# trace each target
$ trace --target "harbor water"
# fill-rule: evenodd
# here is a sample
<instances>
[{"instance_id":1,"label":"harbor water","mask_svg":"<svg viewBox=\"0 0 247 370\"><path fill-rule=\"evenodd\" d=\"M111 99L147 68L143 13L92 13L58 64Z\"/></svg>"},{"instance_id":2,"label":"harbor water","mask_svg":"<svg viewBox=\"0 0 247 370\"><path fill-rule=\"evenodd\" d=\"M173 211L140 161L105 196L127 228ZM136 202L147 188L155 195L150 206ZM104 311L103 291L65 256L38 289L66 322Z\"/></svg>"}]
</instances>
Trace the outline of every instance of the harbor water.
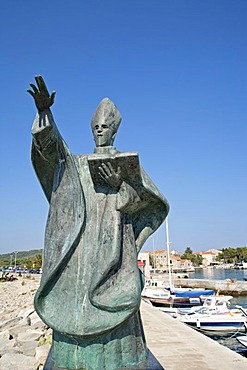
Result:
<instances>
[{"instance_id":1,"label":"harbor water","mask_svg":"<svg viewBox=\"0 0 247 370\"><path fill-rule=\"evenodd\" d=\"M225 279L244 281L245 277L247 280L247 270L230 269L216 268L206 268L204 269L199 269L189 273L188 274L190 279L200 279L221 280L227 280ZM240 305L247 309L247 296L240 296L238 297L234 297L231 301L231 306Z\"/></svg>"},{"instance_id":2,"label":"harbor water","mask_svg":"<svg viewBox=\"0 0 247 370\"><path fill-rule=\"evenodd\" d=\"M214 268L207 268L205 269L199 269L194 272L189 273L189 278L202 279L220 280L233 279L237 280L242 281L246 278L247 280L247 270L230 269ZM245 334L241 333L236 333L231 335L221 335L223 334L215 335L207 334L207 335L221 344L242 355L247 358L247 349L243 346L236 340L236 336L243 335ZM231 308L233 308L237 305L240 305L246 309L247 309L247 296L241 296L235 297L231 300Z\"/></svg>"},{"instance_id":3,"label":"harbor water","mask_svg":"<svg viewBox=\"0 0 247 370\"><path fill-rule=\"evenodd\" d=\"M196 269L195 272L190 272L189 274L189 278L201 279L222 280L231 279L235 279L241 281L242 281L246 278L247 280L247 269L235 269L215 268L205 268L203 269Z\"/></svg>"}]
</instances>

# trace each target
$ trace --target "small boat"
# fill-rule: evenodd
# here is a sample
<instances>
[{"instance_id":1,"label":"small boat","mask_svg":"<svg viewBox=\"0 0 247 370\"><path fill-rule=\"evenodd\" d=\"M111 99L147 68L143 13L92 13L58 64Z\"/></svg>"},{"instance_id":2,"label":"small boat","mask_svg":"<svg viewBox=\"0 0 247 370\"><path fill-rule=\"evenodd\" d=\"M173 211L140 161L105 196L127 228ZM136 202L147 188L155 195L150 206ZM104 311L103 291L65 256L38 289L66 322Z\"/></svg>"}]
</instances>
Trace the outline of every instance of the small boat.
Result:
<instances>
[{"instance_id":1,"label":"small boat","mask_svg":"<svg viewBox=\"0 0 247 370\"><path fill-rule=\"evenodd\" d=\"M247 269L247 262L243 262L245 261L239 263L235 263L234 267L232 268L237 269Z\"/></svg>"},{"instance_id":2,"label":"small boat","mask_svg":"<svg viewBox=\"0 0 247 370\"><path fill-rule=\"evenodd\" d=\"M153 287L147 286L145 286L141 294L142 297L148 299L156 299L165 300L170 299L171 295L169 290L164 289L160 287L152 286Z\"/></svg>"},{"instance_id":3,"label":"small boat","mask_svg":"<svg viewBox=\"0 0 247 370\"><path fill-rule=\"evenodd\" d=\"M247 335L243 336L239 336L235 338L238 340L239 344L240 343L247 348ZM247 311L241 306L237 305L236 308L240 309L245 317L247 317Z\"/></svg>"},{"instance_id":4,"label":"small boat","mask_svg":"<svg viewBox=\"0 0 247 370\"><path fill-rule=\"evenodd\" d=\"M230 300L234 297L230 296L214 296L212 297L207 297L204 302L202 307L196 308L197 307L191 308L190 312L183 312L183 310L178 310L178 319L182 322L194 328L202 331L219 332L228 332L245 331L247 328L247 315L244 314L245 311L240 306L236 306L236 309L229 309Z\"/></svg>"},{"instance_id":5,"label":"small boat","mask_svg":"<svg viewBox=\"0 0 247 370\"><path fill-rule=\"evenodd\" d=\"M243 336L239 336L235 338L238 340L239 344L240 343L247 348L247 335Z\"/></svg>"},{"instance_id":6,"label":"small boat","mask_svg":"<svg viewBox=\"0 0 247 370\"><path fill-rule=\"evenodd\" d=\"M168 271L169 283L168 288L165 282L160 279L151 279L146 281L146 285L142 292L142 298L149 303L158 308L164 312L171 314L176 314L178 308L184 308L189 309L195 306L202 306L204 297L208 295L213 295L215 294L214 290L207 290L203 288L199 289L198 288L194 289L190 288L174 287L172 280L172 274L170 262L170 254L168 224L168 218L166 218L166 238L168 262Z\"/></svg>"},{"instance_id":7,"label":"small boat","mask_svg":"<svg viewBox=\"0 0 247 370\"><path fill-rule=\"evenodd\" d=\"M190 310L193 306L202 307L203 303L206 296L198 296L198 294L190 296L186 296L186 294L178 298L175 294L172 294L169 290L157 287L151 286L146 286L142 292L142 298L147 302L160 309L160 310L169 314L177 314L177 309L186 309ZM202 292L200 289L200 293Z\"/></svg>"},{"instance_id":8,"label":"small boat","mask_svg":"<svg viewBox=\"0 0 247 370\"><path fill-rule=\"evenodd\" d=\"M215 294L214 290L198 289L197 288L193 289L185 288L185 290L183 290L180 288L174 288L174 293L175 297L177 297L184 298L182 297L191 298L196 298L202 296L211 296Z\"/></svg>"},{"instance_id":9,"label":"small boat","mask_svg":"<svg viewBox=\"0 0 247 370\"><path fill-rule=\"evenodd\" d=\"M186 298L172 297L166 302L161 302L158 300L151 300L152 305L158 308L163 312L172 315L173 317L177 317L177 312L178 314L179 310L183 310L183 312L190 312L190 310L196 307L198 308L202 307L203 303L203 301L200 297L194 298Z\"/></svg>"}]
</instances>

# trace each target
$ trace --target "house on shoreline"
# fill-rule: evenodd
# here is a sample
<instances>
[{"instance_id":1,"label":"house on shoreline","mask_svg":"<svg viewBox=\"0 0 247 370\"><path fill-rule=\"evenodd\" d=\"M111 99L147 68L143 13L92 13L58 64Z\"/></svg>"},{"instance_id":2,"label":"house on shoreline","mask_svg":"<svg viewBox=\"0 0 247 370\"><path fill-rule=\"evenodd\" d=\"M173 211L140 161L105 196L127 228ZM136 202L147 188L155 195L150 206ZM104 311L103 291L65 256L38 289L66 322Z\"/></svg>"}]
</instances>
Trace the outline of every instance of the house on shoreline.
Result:
<instances>
[{"instance_id":1,"label":"house on shoreline","mask_svg":"<svg viewBox=\"0 0 247 370\"><path fill-rule=\"evenodd\" d=\"M153 270L157 272L168 272L168 255L166 250L156 250L152 252L148 251L138 254L138 263L139 267L144 273L147 278L151 277L150 276L150 271ZM181 259L179 254L170 252L170 267L172 272L185 272L194 271L194 267L191 260ZM145 263L145 267L143 267L142 263Z\"/></svg>"},{"instance_id":2,"label":"house on shoreline","mask_svg":"<svg viewBox=\"0 0 247 370\"><path fill-rule=\"evenodd\" d=\"M217 259L218 255L222 252L219 250L215 249L211 249L207 251L197 252L192 253L196 255L201 255L202 257L202 266L205 267L217 265L221 264L220 263Z\"/></svg>"}]
</instances>

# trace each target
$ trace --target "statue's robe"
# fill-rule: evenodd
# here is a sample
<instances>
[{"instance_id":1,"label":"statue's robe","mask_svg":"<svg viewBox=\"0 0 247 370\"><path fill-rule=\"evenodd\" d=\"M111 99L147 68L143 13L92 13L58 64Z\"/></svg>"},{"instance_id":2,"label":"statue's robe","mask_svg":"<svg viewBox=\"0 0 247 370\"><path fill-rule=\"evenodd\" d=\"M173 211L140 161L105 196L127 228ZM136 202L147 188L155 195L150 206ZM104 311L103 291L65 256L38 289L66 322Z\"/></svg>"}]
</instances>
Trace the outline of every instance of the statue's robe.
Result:
<instances>
[{"instance_id":1,"label":"statue's robe","mask_svg":"<svg viewBox=\"0 0 247 370\"><path fill-rule=\"evenodd\" d=\"M56 332L78 341L89 340L103 334L107 334L125 324L138 314L143 285L137 263L137 255L146 239L156 230L166 217L169 207L166 200L141 168L139 184L123 182L118 192L107 185L97 189L91 178L88 162L89 155L72 155L59 133L49 109L36 115L33 127L32 160L34 168L50 206L45 235L43 270L41 284L35 296L35 307L42 320ZM112 147L96 148L95 152L113 155L117 151Z\"/></svg>"}]
</instances>

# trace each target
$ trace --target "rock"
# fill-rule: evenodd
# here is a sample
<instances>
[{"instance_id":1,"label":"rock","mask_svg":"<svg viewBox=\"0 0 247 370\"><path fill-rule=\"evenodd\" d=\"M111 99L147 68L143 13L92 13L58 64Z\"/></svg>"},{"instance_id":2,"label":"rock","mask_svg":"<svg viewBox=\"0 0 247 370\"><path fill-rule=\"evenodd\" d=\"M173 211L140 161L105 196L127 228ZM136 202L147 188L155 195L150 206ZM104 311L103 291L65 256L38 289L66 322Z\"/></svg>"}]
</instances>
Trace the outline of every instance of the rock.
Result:
<instances>
[{"instance_id":1,"label":"rock","mask_svg":"<svg viewBox=\"0 0 247 370\"><path fill-rule=\"evenodd\" d=\"M21 333L25 333L28 330L30 330L30 326L26 325L17 325L10 329L9 330L10 335L14 338L17 338Z\"/></svg>"},{"instance_id":2,"label":"rock","mask_svg":"<svg viewBox=\"0 0 247 370\"><path fill-rule=\"evenodd\" d=\"M0 342L2 343L3 340L9 340L10 338L10 334L9 330L4 330L6 331L0 332Z\"/></svg>"},{"instance_id":3,"label":"rock","mask_svg":"<svg viewBox=\"0 0 247 370\"><path fill-rule=\"evenodd\" d=\"M50 344L51 346L52 342L52 329L49 328L45 333L44 340L45 338L45 342Z\"/></svg>"},{"instance_id":4,"label":"rock","mask_svg":"<svg viewBox=\"0 0 247 370\"><path fill-rule=\"evenodd\" d=\"M36 311L33 311L29 316L31 319L31 321L38 319L41 321L41 320Z\"/></svg>"},{"instance_id":5,"label":"rock","mask_svg":"<svg viewBox=\"0 0 247 370\"><path fill-rule=\"evenodd\" d=\"M1 341L0 352L0 357L7 353L21 353L20 349L18 348L16 340L9 340L7 341Z\"/></svg>"},{"instance_id":6,"label":"rock","mask_svg":"<svg viewBox=\"0 0 247 370\"><path fill-rule=\"evenodd\" d=\"M30 329L26 331L19 334L17 338L17 339L19 342L30 341L37 341L41 338L40 337L44 335L45 334L41 331L37 330L30 330Z\"/></svg>"},{"instance_id":7,"label":"rock","mask_svg":"<svg viewBox=\"0 0 247 370\"><path fill-rule=\"evenodd\" d=\"M26 325L31 326L31 320L29 316L28 316L26 317L25 317L21 319L19 324L22 325Z\"/></svg>"},{"instance_id":8,"label":"rock","mask_svg":"<svg viewBox=\"0 0 247 370\"><path fill-rule=\"evenodd\" d=\"M36 348L36 354L35 356L40 365L44 365L46 360L48 356L49 351L51 347L50 344L45 344Z\"/></svg>"},{"instance_id":9,"label":"rock","mask_svg":"<svg viewBox=\"0 0 247 370\"><path fill-rule=\"evenodd\" d=\"M26 356L22 354L14 353L5 353L0 359L0 370L8 370L6 369L15 370L33 370L37 368L39 364L39 363L35 357Z\"/></svg>"},{"instance_id":10,"label":"rock","mask_svg":"<svg viewBox=\"0 0 247 370\"><path fill-rule=\"evenodd\" d=\"M30 317L29 317L31 320L31 326L33 330L37 330L38 329L44 331L48 328L47 327L46 324L43 323L40 318L31 319Z\"/></svg>"},{"instance_id":11,"label":"rock","mask_svg":"<svg viewBox=\"0 0 247 370\"><path fill-rule=\"evenodd\" d=\"M25 308L21 310L20 311L18 315L18 317L20 317L25 318L29 316L35 312L34 308Z\"/></svg>"},{"instance_id":12,"label":"rock","mask_svg":"<svg viewBox=\"0 0 247 370\"><path fill-rule=\"evenodd\" d=\"M32 356L34 357L36 353L37 343L37 341L33 340L28 341L18 342L17 347L18 345L18 349L20 352L21 353L27 356Z\"/></svg>"},{"instance_id":13,"label":"rock","mask_svg":"<svg viewBox=\"0 0 247 370\"><path fill-rule=\"evenodd\" d=\"M51 334L51 329L48 333L47 327L40 319L34 309L33 300L34 293L38 287L40 278L35 280L25 279L25 285L22 287L19 281L15 281L10 284L6 283L1 284L0 317L0 370L42 370L43 366L36 357L36 350L39 345L39 339L43 336L46 351L49 352L47 336ZM45 354L45 350L39 350L37 355L42 361Z\"/></svg>"},{"instance_id":14,"label":"rock","mask_svg":"<svg viewBox=\"0 0 247 370\"><path fill-rule=\"evenodd\" d=\"M14 318L3 322L1 322L0 326L0 330L5 329L5 330L10 328L16 325L21 319L21 317L16 317L18 318Z\"/></svg>"}]
</instances>

